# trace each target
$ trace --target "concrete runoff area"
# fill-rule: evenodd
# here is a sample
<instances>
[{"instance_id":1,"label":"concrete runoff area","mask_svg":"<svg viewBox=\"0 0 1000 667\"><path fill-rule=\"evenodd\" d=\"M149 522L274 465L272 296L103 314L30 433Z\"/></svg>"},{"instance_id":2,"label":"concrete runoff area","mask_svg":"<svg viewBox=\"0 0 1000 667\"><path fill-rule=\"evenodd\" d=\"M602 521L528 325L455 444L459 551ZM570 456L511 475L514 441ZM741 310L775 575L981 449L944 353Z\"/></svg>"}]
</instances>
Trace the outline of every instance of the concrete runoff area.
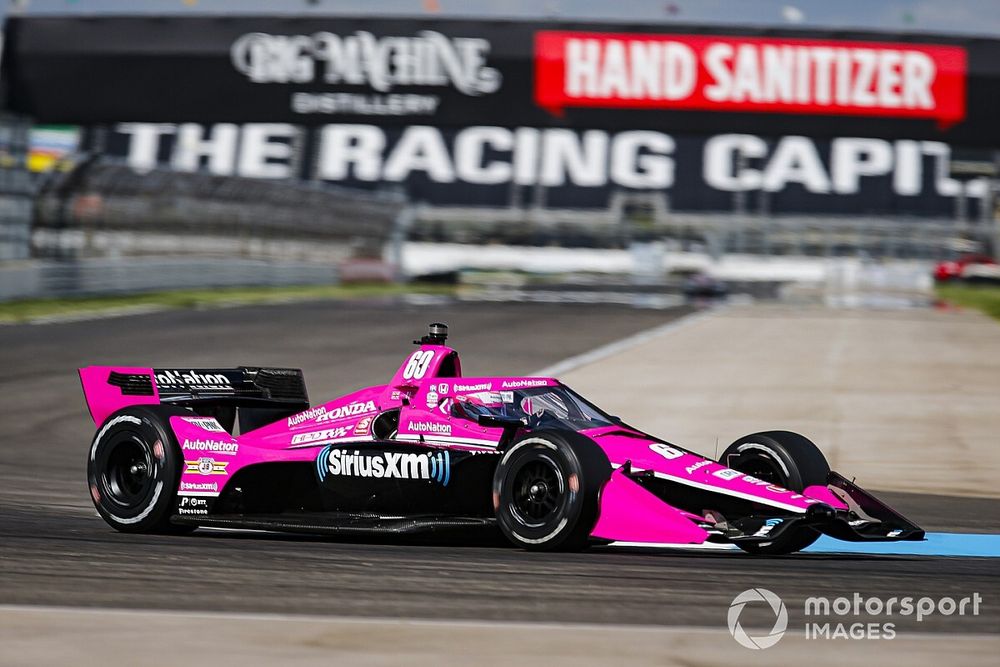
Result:
<instances>
[{"instance_id":1,"label":"concrete runoff area","mask_svg":"<svg viewBox=\"0 0 1000 667\"><path fill-rule=\"evenodd\" d=\"M562 373L562 379L599 405L636 426L712 458L744 434L777 429L797 431L817 442L832 466L865 488L958 496L1000 497L1000 325L979 313L912 309L889 311L835 310L807 307L759 306L727 308L599 359Z\"/></svg>"},{"instance_id":2,"label":"concrete runoff area","mask_svg":"<svg viewBox=\"0 0 1000 667\"><path fill-rule=\"evenodd\" d=\"M856 641L807 640L802 629L789 629L776 645L766 650L752 650L736 644L725 629L574 624L452 622L240 614L212 614L31 607L0 607L0 665L79 666L122 664L138 667L178 665L180 655L195 657L200 662L224 665L262 664L391 666L402 665L543 665L547 667L608 663L665 667L704 664L776 665L806 660L814 667L856 664L904 664L910 667L937 667L960 656L962 666L995 665L1000 639L996 634L948 635L900 634L891 639ZM169 650L166 637L181 643L177 650Z\"/></svg>"}]
</instances>

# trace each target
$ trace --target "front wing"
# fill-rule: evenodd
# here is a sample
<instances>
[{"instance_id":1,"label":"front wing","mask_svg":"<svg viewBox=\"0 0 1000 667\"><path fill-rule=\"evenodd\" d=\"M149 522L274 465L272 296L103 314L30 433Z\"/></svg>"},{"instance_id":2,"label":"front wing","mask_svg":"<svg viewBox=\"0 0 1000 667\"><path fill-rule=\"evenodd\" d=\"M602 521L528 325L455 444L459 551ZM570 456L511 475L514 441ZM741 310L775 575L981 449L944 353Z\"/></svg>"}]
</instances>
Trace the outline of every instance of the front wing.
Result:
<instances>
[{"instance_id":1,"label":"front wing","mask_svg":"<svg viewBox=\"0 0 1000 667\"><path fill-rule=\"evenodd\" d=\"M925 531L835 471L829 474L826 487L811 487L802 493L828 496L830 503L820 498L803 513L791 514L761 504L755 512L737 517L728 517L716 508L705 508L698 514L672 506L638 483L635 478L643 473L634 473L626 466L615 471L601 493L599 517L591 536L602 540L653 543L700 544L705 542L728 543L760 543L774 541L787 531L808 526L836 539L854 542L877 541L919 541L924 539ZM725 498L721 495L719 507L725 507Z\"/></svg>"}]
</instances>

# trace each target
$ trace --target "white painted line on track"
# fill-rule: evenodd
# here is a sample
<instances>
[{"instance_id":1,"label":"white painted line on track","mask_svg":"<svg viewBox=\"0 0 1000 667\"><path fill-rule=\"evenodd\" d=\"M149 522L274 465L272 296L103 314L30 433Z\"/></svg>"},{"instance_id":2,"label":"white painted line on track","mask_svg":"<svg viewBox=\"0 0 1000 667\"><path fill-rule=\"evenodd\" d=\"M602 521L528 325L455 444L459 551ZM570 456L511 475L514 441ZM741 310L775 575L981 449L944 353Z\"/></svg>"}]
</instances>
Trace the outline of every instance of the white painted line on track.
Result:
<instances>
[{"instance_id":1,"label":"white painted line on track","mask_svg":"<svg viewBox=\"0 0 1000 667\"><path fill-rule=\"evenodd\" d=\"M180 617L188 619L219 619L276 622L322 622L364 624L387 623L439 627L491 628L516 630L521 629L569 628L576 629L625 629L650 632L661 632L666 628L695 632L716 632L725 627L699 626L666 626L619 624L498 621L460 619L426 619L398 617L318 615L314 614L210 611L188 610L159 610L110 607L84 607L10 604L0 604L0 612L69 613L111 615L141 615L153 617Z\"/></svg>"},{"instance_id":2,"label":"white painted line on track","mask_svg":"<svg viewBox=\"0 0 1000 667\"><path fill-rule=\"evenodd\" d=\"M76 311L31 317L24 320L0 320L0 326L61 324L66 323L71 323L157 313L172 309L172 307L152 304Z\"/></svg>"},{"instance_id":3,"label":"white painted line on track","mask_svg":"<svg viewBox=\"0 0 1000 667\"><path fill-rule=\"evenodd\" d=\"M634 348L656 338L666 335L699 322L722 310L725 306L719 306L685 316L590 350L581 354L570 357L530 374L537 377L557 377L562 374L583 366L589 365L618 353Z\"/></svg>"}]
</instances>

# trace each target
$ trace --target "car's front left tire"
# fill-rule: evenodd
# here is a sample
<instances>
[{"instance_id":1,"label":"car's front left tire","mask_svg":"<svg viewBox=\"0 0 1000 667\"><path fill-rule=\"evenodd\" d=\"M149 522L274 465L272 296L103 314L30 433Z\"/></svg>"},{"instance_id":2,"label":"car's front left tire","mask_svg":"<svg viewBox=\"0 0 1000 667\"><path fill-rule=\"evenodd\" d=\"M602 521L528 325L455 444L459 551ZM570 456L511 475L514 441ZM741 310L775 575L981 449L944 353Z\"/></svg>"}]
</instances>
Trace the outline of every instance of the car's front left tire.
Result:
<instances>
[{"instance_id":1,"label":"car's front left tire","mask_svg":"<svg viewBox=\"0 0 1000 667\"><path fill-rule=\"evenodd\" d=\"M499 528L512 543L530 550L579 550L586 547L597 518L599 492L611 475L611 467L605 454L592 440L571 432L540 431L517 438L505 451L495 471L493 483L493 501Z\"/></svg>"},{"instance_id":2,"label":"car's front left tire","mask_svg":"<svg viewBox=\"0 0 1000 667\"><path fill-rule=\"evenodd\" d=\"M91 497L98 512L109 525L121 532L185 532L193 528L171 524L170 519L183 464L180 448L169 425L169 417L176 415L191 415L190 411L172 407L155 405L126 407L110 415L96 434L88 454L88 481Z\"/></svg>"},{"instance_id":3,"label":"car's front left tire","mask_svg":"<svg viewBox=\"0 0 1000 667\"><path fill-rule=\"evenodd\" d=\"M798 493L813 485L825 485L831 469L824 455L814 443L802 435L787 431L770 431L752 434L739 439L727 448L719 460L728 467ZM808 527L785 531L779 538L767 542L738 543L739 547L751 554L762 555L783 555L799 551L809 546L820 537L819 531Z\"/></svg>"}]
</instances>

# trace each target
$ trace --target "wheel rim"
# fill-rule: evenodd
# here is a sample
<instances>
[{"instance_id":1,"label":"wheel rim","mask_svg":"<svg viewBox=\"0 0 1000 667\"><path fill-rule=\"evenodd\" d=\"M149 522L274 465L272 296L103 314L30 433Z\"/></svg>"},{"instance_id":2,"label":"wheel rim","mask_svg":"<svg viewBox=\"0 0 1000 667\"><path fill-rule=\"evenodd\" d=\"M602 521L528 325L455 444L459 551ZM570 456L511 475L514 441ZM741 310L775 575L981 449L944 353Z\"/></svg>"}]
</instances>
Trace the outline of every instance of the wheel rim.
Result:
<instances>
[{"instance_id":1,"label":"wheel rim","mask_svg":"<svg viewBox=\"0 0 1000 667\"><path fill-rule=\"evenodd\" d=\"M101 479L105 494L116 503L125 507L134 507L146 498L154 482L154 469L148 446L136 435L124 434L109 445L102 472Z\"/></svg>"},{"instance_id":2,"label":"wheel rim","mask_svg":"<svg viewBox=\"0 0 1000 667\"><path fill-rule=\"evenodd\" d=\"M739 471L775 485L782 486L787 483L783 473L777 463L765 457L761 457L752 459L740 465L738 469Z\"/></svg>"},{"instance_id":3,"label":"wheel rim","mask_svg":"<svg viewBox=\"0 0 1000 667\"><path fill-rule=\"evenodd\" d=\"M528 461L517 470L513 477L511 510L520 522L527 526L535 527L544 525L558 515L564 497L565 487L562 474L555 463L546 457Z\"/></svg>"}]
</instances>

